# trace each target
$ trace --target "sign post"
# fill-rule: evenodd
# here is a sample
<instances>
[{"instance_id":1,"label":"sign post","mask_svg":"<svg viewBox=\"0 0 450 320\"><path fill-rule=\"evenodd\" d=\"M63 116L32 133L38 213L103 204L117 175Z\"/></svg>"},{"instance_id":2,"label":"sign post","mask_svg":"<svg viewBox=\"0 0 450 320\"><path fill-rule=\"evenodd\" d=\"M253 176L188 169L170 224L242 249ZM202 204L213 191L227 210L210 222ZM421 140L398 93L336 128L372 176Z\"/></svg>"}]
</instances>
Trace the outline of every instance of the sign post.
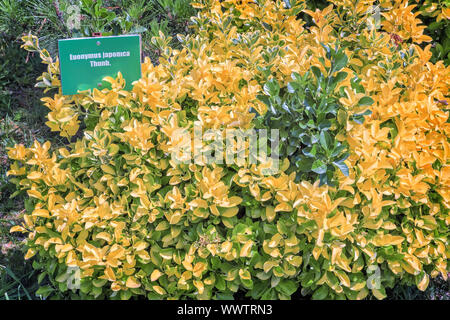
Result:
<instances>
[{"instance_id":1,"label":"sign post","mask_svg":"<svg viewBox=\"0 0 450 320\"><path fill-rule=\"evenodd\" d=\"M102 80L105 76L116 77L119 70L126 82L125 90L131 90L132 82L141 78L141 41L139 35L123 35L121 36L96 37L65 39L58 41L59 56L61 76L62 91L63 95L69 95L76 94L80 91L96 88L100 90L109 87L109 83Z\"/></svg>"}]
</instances>

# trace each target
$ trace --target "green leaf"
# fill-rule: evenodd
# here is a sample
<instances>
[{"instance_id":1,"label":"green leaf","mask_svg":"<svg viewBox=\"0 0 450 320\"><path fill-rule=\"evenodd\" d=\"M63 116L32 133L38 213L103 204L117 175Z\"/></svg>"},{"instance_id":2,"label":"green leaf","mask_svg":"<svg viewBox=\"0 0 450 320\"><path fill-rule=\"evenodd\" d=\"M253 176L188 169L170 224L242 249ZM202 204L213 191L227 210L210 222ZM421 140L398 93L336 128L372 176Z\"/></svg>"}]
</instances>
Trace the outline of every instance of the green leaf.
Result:
<instances>
[{"instance_id":1,"label":"green leaf","mask_svg":"<svg viewBox=\"0 0 450 320\"><path fill-rule=\"evenodd\" d=\"M337 114L337 117L339 124L343 125L347 123L347 119L348 115L347 115L346 111L343 110L339 110Z\"/></svg>"},{"instance_id":2,"label":"green leaf","mask_svg":"<svg viewBox=\"0 0 450 320\"><path fill-rule=\"evenodd\" d=\"M302 151L305 156L310 157L315 157L317 152L317 150L316 145L311 146L313 147L308 147L303 149Z\"/></svg>"},{"instance_id":3,"label":"green leaf","mask_svg":"<svg viewBox=\"0 0 450 320\"><path fill-rule=\"evenodd\" d=\"M278 96L280 88L278 83L276 79L270 79L265 85L264 83L263 89L266 94L272 97L274 97Z\"/></svg>"},{"instance_id":4,"label":"green leaf","mask_svg":"<svg viewBox=\"0 0 450 320\"><path fill-rule=\"evenodd\" d=\"M318 174L322 174L326 172L327 166L321 160L317 159L318 160L315 160L312 166L311 170L314 172Z\"/></svg>"},{"instance_id":5,"label":"green leaf","mask_svg":"<svg viewBox=\"0 0 450 320\"><path fill-rule=\"evenodd\" d=\"M306 158L304 157L300 160L299 160L295 163L297 167L300 171L305 172L310 172L312 167L313 161L314 160L310 158Z\"/></svg>"},{"instance_id":6,"label":"green leaf","mask_svg":"<svg viewBox=\"0 0 450 320\"><path fill-rule=\"evenodd\" d=\"M64 282L68 279L70 275L69 272L64 272L60 273L57 277L56 275L55 279L58 283L59 282Z\"/></svg>"},{"instance_id":7,"label":"green leaf","mask_svg":"<svg viewBox=\"0 0 450 320\"><path fill-rule=\"evenodd\" d=\"M332 69L332 73L340 71L343 68L347 65L348 61L348 59L344 52L336 54L334 64Z\"/></svg>"},{"instance_id":8,"label":"green leaf","mask_svg":"<svg viewBox=\"0 0 450 320\"><path fill-rule=\"evenodd\" d=\"M276 285L276 290L281 293L285 295L290 296L297 291L298 287L298 284L292 280L281 280L277 286Z\"/></svg>"},{"instance_id":9,"label":"green leaf","mask_svg":"<svg viewBox=\"0 0 450 320\"><path fill-rule=\"evenodd\" d=\"M234 296L230 293L217 293L215 297L218 299L216 300L234 300Z\"/></svg>"},{"instance_id":10,"label":"green leaf","mask_svg":"<svg viewBox=\"0 0 450 320\"><path fill-rule=\"evenodd\" d=\"M132 293L129 290L123 291L124 290L120 291L120 299L123 300L129 300L131 297Z\"/></svg>"},{"instance_id":11,"label":"green leaf","mask_svg":"<svg viewBox=\"0 0 450 320\"><path fill-rule=\"evenodd\" d=\"M332 139L330 135L327 131L321 131L320 134L319 140L322 147L327 151L329 151L332 145L333 144Z\"/></svg>"},{"instance_id":12,"label":"green leaf","mask_svg":"<svg viewBox=\"0 0 450 320\"><path fill-rule=\"evenodd\" d=\"M275 290L271 288L270 288L262 295L261 300L275 300L277 299L277 295Z\"/></svg>"},{"instance_id":13,"label":"green leaf","mask_svg":"<svg viewBox=\"0 0 450 320\"><path fill-rule=\"evenodd\" d=\"M307 288L313 285L314 283L314 272L312 271L308 271L310 272L303 272L303 276L301 278L301 285L303 288Z\"/></svg>"},{"instance_id":14,"label":"green leaf","mask_svg":"<svg viewBox=\"0 0 450 320\"><path fill-rule=\"evenodd\" d=\"M337 74L337 75L332 78L330 85L330 91L334 90L339 82L343 81L346 77L347 77L348 73L343 71L338 73Z\"/></svg>"},{"instance_id":15,"label":"green leaf","mask_svg":"<svg viewBox=\"0 0 450 320\"><path fill-rule=\"evenodd\" d=\"M244 287L248 289L253 289L253 280L249 279L241 279L241 281Z\"/></svg>"},{"instance_id":16,"label":"green leaf","mask_svg":"<svg viewBox=\"0 0 450 320\"><path fill-rule=\"evenodd\" d=\"M264 281L260 281L256 282L252 290L248 292L250 293L249 294L252 298L253 299L260 299L261 297L268 288L269 286L268 282Z\"/></svg>"},{"instance_id":17,"label":"green leaf","mask_svg":"<svg viewBox=\"0 0 450 320\"><path fill-rule=\"evenodd\" d=\"M42 296L44 299L48 297L54 290L54 289L49 286L42 286L35 292L36 296Z\"/></svg>"},{"instance_id":18,"label":"green leaf","mask_svg":"<svg viewBox=\"0 0 450 320\"><path fill-rule=\"evenodd\" d=\"M369 106L373 104L374 102L374 100L370 97L366 96L362 98L361 98L358 103L359 106Z\"/></svg>"},{"instance_id":19,"label":"green leaf","mask_svg":"<svg viewBox=\"0 0 450 320\"><path fill-rule=\"evenodd\" d=\"M302 77L297 72L293 72L291 75L292 80L297 81L297 82L302 80Z\"/></svg>"},{"instance_id":20,"label":"green leaf","mask_svg":"<svg viewBox=\"0 0 450 320\"><path fill-rule=\"evenodd\" d=\"M43 273L40 273L37 279L38 280L38 284L40 284L44 279L47 273L45 272L41 272Z\"/></svg>"},{"instance_id":21,"label":"green leaf","mask_svg":"<svg viewBox=\"0 0 450 320\"><path fill-rule=\"evenodd\" d=\"M315 300L324 300L328 295L328 287L324 285L317 290L316 290L312 296L312 299Z\"/></svg>"},{"instance_id":22,"label":"green leaf","mask_svg":"<svg viewBox=\"0 0 450 320\"><path fill-rule=\"evenodd\" d=\"M322 78L322 74L320 70L317 66L312 66L311 69L317 80L318 82Z\"/></svg>"}]
</instances>

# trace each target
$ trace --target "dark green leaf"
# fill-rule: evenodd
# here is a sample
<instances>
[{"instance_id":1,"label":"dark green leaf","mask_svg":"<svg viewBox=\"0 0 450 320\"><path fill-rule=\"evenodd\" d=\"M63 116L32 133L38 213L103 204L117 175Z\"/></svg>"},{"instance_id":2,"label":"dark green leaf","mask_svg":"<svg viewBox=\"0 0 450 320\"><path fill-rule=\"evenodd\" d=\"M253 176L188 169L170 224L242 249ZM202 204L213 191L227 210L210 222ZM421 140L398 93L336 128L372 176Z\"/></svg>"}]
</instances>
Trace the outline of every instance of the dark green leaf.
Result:
<instances>
[{"instance_id":1,"label":"dark green leaf","mask_svg":"<svg viewBox=\"0 0 450 320\"><path fill-rule=\"evenodd\" d=\"M331 147L333 142L331 137L327 131L321 131L320 134L320 138L319 138L321 146L327 151L329 151Z\"/></svg>"},{"instance_id":2,"label":"dark green leaf","mask_svg":"<svg viewBox=\"0 0 450 320\"><path fill-rule=\"evenodd\" d=\"M316 290L312 296L312 299L315 300L324 300L328 295L328 287L326 285L322 285L318 290Z\"/></svg>"}]
</instances>

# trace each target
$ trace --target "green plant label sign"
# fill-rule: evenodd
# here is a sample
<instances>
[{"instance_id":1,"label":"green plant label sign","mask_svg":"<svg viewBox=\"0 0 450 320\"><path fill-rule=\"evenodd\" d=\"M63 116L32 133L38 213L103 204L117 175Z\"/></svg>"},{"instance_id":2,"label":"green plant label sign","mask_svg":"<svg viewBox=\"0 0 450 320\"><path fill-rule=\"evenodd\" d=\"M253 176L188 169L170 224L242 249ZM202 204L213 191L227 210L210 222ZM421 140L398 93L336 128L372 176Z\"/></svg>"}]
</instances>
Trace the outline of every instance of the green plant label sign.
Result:
<instances>
[{"instance_id":1,"label":"green plant label sign","mask_svg":"<svg viewBox=\"0 0 450 320\"><path fill-rule=\"evenodd\" d=\"M141 77L141 44L139 35L123 35L121 36L98 37L63 39L58 41L59 56L62 87L62 94L67 95L77 94L80 91L96 88L101 89L109 87L109 83L103 80L104 77L109 76L115 78L120 71L126 82L125 89L130 90L133 82Z\"/></svg>"}]
</instances>

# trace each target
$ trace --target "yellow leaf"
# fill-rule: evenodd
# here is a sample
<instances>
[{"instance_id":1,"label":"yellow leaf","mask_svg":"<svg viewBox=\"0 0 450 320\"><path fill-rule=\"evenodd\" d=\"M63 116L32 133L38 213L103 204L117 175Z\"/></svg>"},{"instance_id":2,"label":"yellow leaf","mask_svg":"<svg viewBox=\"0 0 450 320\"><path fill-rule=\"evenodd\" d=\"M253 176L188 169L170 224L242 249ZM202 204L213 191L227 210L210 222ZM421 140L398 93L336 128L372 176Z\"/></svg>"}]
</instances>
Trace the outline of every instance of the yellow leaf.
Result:
<instances>
[{"instance_id":1,"label":"yellow leaf","mask_svg":"<svg viewBox=\"0 0 450 320\"><path fill-rule=\"evenodd\" d=\"M279 262L275 261L266 261L263 266L263 269L265 273L267 273L274 267L278 266L279 264Z\"/></svg>"},{"instance_id":2,"label":"yellow leaf","mask_svg":"<svg viewBox=\"0 0 450 320\"><path fill-rule=\"evenodd\" d=\"M222 216L229 218L233 217L234 216L238 213L239 210L238 207L234 207L230 208L227 208L222 214Z\"/></svg>"},{"instance_id":3,"label":"yellow leaf","mask_svg":"<svg viewBox=\"0 0 450 320\"><path fill-rule=\"evenodd\" d=\"M362 300L367 297L367 296L369 292L369 290L365 287L360 291L359 292L356 298L358 300Z\"/></svg>"},{"instance_id":4,"label":"yellow leaf","mask_svg":"<svg viewBox=\"0 0 450 320\"><path fill-rule=\"evenodd\" d=\"M281 171L285 171L289 168L290 164L289 160L286 158L285 157L281 165L280 169Z\"/></svg>"},{"instance_id":5,"label":"yellow leaf","mask_svg":"<svg viewBox=\"0 0 450 320\"><path fill-rule=\"evenodd\" d=\"M428 274L424 273L423 277L417 285L418 289L422 291L425 291L427 289L429 282L429 278Z\"/></svg>"},{"instance_id":6,"label":"yellow leaf","mask_svg":"<svg viewBox=\"0 0 450 320\"><path fill-rule=\"evenodd\" d=\"M339 270L335 270L334 273L340 280L342 285L347 286L345 287L350 287L350 280L348 276L345 272Z\"/></svg>"},{"instance_id":7,"label":"yellow leaf","mask_svg":"<svg viewBox=\"0 0 450 320\"><path fill-rule=\"evenodd\" d=\"M360 282L355 284L350 288L355 291L359 291L363 289L364 287L365 289L366 283L367 282L362 281L364 282Z\"/></svg>"},{"instance_id":8,"label":"yellow leaf","mask_svg":"<svg viewBox=\"0 0 450 320\"><path fill-rule=\"evenodd\" d=\"M272 195L270 191L267 191L262 195L261 200L262 201L266 201L272 198Z\"/></svg>"},{"instance_id":9,"label":"yellow leaf","mask_svg":"<svg viewBox=\"0 0 450 320\"><path fill-rule=\"evenodd\" d=\"M232 223L233 221L231 219L223 217L222 220L222 222L226 227L231 229L235 227L234 223Z\"/></svg>"},{"instance_id":10,"label":"yellow leaf","mask_svg":"<svg viewBox=\"0 0 450 320\"><path fill-rule=\"evenodd\" d=\"M253 241L252 240L248 240L242 247L240 251L240 257L247 257L251 251L252 245L253 245Z\"/></svg>"},{"instance_id":11,"label":"yellow leaf","mask_svg":"<svg viewBox=\"0 0 450 320\"><path fill-rule=\"evenodd\" d=\"M39 192L35 190L27 190L28 195L31 197L32 197L43 200L43 198L40 192Z\"/></svg>"},{"instance_id":12,"label":"yellow leaf","mask_svg":"<svg viewBox=\"0 0 450 320\"><path fill-rule=\"evenodd\" d=\"M36 250L32 248L29 248L25 256L25 260L26 260L32 257L36 254Z\"/></svg>"},{"instance_id":13,"label":"yellow leaf","mask_svg":"<svg viewBox=\"0 0 450 320\"><path fill-rule=\"evenodd\" d=\"M152 283L153 281L157 281L159 278L160 277L164 274L159 271L160 270L155 269L152 273L150 278L151 278Z\"/></svg>"},{"instance_id":14,"label":"yellow leaf","mask_svg":"<svg viewBox=\"0 0 450 320\"><path fill-rule=\"evenodd\" d=\"M108 165L101 165L102 170L107 173L113 175L115 175L115 171L114 168Z\"/></svg>"},{"instance_id":15,"label":"yellow leaf","mask_svg":"<svg viewBox=\"0 0 450 320\"><path fill-rule=\"evenodd\" d=\"M321 253L322 253L323 248L321 247L315 246L312 252L312 253L315 260L319 260L317 259L319 258Z\"/></svg>"},{"instance_id":16,"label":"yellow leaf","mask_svg":"<svg viewBox=\"0 0 450 320\"><path fill-rule=\"evenodd\" d=\"M142 285L139 283L138 283L134 277L129 277L126 282L126 286L129 288L138 288Z\"/></svg>"},{"instance_id":17,"label":"yellow leaf","mask_svg":"<svg viewBox=\"0 0 450 320\"><path fill-rule=\"evenodd\" d=\"M145 249L150 245L144 241L139 241L133 245L133 247L136 251L140 251Z\"/></svg>"},{"instance_id":18,"label":"yellow leaf","mask_svg":"<svg viewBox=\"0 0 450 320\"><path fill-rule=\"evenodd\" d=\"M11 234L13 232L27 232L27 230L21 226L16 225L18 226L13 226L10 230Z\"/></svg>"},{"instance_id":19,"label":"yellow leaf","mask_svg":"<svg viewBox=\"0 0 450 320\"><path fill-rule=\"evenodd\" d=\"M206 269L207 268L205 263L201 262L199 262L195 264L192 271L194 276L197 277L201 277L202 274Z\"/></svg>"},{"instance_id":20,"label":"yellow leaf","mask_svg":"<svg viewBox=\"0 0 450 320\"><path fill-rule=\"evenodd\" d=\"M222 253L226 253L230 251L232 247L232 243L228 241L226 241L222 243L221 247L221 251Z\"/></svg>"},{"instance_id":21,"label":"yellow leaf","mask_svg":"<svg viewBox=\"0 0 450 320\"><path fill-rule=\"evenodd\" d=\"M266 207L266 219L267 217L268 222L272 222L275 219L276 213L274 209L275 208L271 206L267 206L269 207Z\"/></svg>"},{"instance_id":22,"label":"yellow leaf","mask_svg":"<svg viewBox=\"0 0 450 320\"><path fill-rule=\"evenodd\" d=\"M287 260L290 264L296 267L298 267L302 264L302 260L303 258L301 256L291 255Z\"/></svg>"},{"instance_id":23,"label":"yellow leaf","mask_svg":"<svg viewBox=\"0 0 450 320\"><path fill-rule=\"evenodd\" d=\"M382 235L384 234L377 234L372 241L376 246L381 246L396 245L400 244L404 241L404 237L400 236L395 236L388 234Z\"/></svg>"},{"instance_id":24,"label":"yellow leaf","mask_svg":"<svg viewBox=\"0 0 450 320\"><path fill-rule=\"evenodd\" d=\"M279 204L275 207L274 211L276 212L285 211L283 212L288 212L292 211L292 207L287 203L284 202Z\"/></svg>"},{"instance_id":25,"label":"yellow leaf","mask_svg":"<svg viewBox=\"0 0 450 320\"><path fill-rule=\"evenodd\" d=\"M194 285L197 289L199 293L199 294L203 294L204 290L204 286L203 282L198 280L194 280L193 283Z\"/></svg>"},{"instance_id":26,"label":"yellow leaf","mask_svg":"<svg viewBox=\"0 0 450 320\"><path fill-rule=\"evenodd\" d=\"M95 239L101 239L106 241L109 242L111 241L111 235L106 232L102 232L98 233L95 237Z\"/></svg>"},{"instance_id":27,"label":"yellow leaf","mask_svg":"<svg viewBox=\"0 0 450 320\"><path fill-rule=\"evenodd\" d=\"M176 211L174 212L172 213L174 214L169 215L169 219L168 217L169 222L171 225L176 224L180 221L182 217L182 213L180 211Z\"/></svg>"},{"instance_id":28,"label":"yellow leaf","mask_svg":"<svg viewBox=\"0 0 450 320\"><path fill-rule=\"evenodd\" d=\"M32 214L32 216L42 217L44 218L48 218L50 217L49 214L48 210L42 209L35 209Z\"/></svg>"},{"instance_id":29,"label":"yellow leaf","mask_svg":"<svg viewBox=\"0 0 450 320\"><path fill-rule=\"evenodd\" d=\"M204 218L204 219L208 217L209 215L209 210L202 208L196 208L193 210L193 214L198 217L200 218Z\"/></svg>"},{"instance_id":30,"label":"yellow leaf","mask_svg":"<svg viewBox=\"0 0 450 320\"><path fill-rule=\"evenodd\" d=\"M151 258L148 252L144 250L140 250L142 251L137 251L136 253L142 260L146 261L151 259Z\"/></svg>"},{"instance_id":31,"label":"yellow leaf","mask_svg":"<svg viewBox=\"0 0 450 320\"><path fill-rule=\"evenodd\" d=\"M372 292L375 297L379 300L385 299L386 298L386 294L381 291L377 289L372 289Z\"/></svg>"},{"instance_id":32,"label":"yellow leaf","mask_svg":"<svg viewBox=\"0 0 450 320\"><path fill-rule=\"evenodd\" d=\"M243 199L237 196L233 196L228 199L228 204L226 205L222 205L225 207L234 207L240 204L243 200Z\"/></svg>"},{"instance_id":33,"label":"yellow leaf","mask_svg":"<svg viewBox=\"0 0 450 320\"><path fill-rule=\"evenodd\" d=\"M155 285L154 287L153 285L153 290L159 294L162 295L166 294L166 291L161 287L157 285Z\"/></svg>"},{"instance_id":34,"label":"yellow leaf","mask_svg":"<svg viewBox=\"0 0 450 320\"><path fill-rule=\"evenodd\" d=\"M66 244L64 245L57 245L56 244L55 249L57 252L61 252L64 253L69 251L73 249L73 246L70 244Z\"/></svg>"},{"instance_id":35,"label":"yellow leaf","mask_svg":"<svg viewBox=\"0 0 450 320\"><path fill-rule=\"evenodd\" d=\"M248 270L240 269L239 271L239 275L242 280L250 280L251 278L250 272Z\"/></svg>"},{"instance_id":36,"label":"yellow leaf","mask_svg":"<svg viewBox=\"0 0 450 320\"><path fill-rule=\"evenodd\" d=\"M31 173L27 175L27 178L31 180L41 179L43 175L42 173L37 171L35 171L31 172Z\"/></svg>"},{"instance_id":37,"label":"yellow leaf","mask_svg":"<svg viewBox=\"0 0 450 320\"><path fill-rule=\"evenodd\" d=\"M109 281L115 281L116 279L114 271L110 267L106 267L106 268L104 272L104 273L106 277Z\"/></svg>"}]
</instances>

